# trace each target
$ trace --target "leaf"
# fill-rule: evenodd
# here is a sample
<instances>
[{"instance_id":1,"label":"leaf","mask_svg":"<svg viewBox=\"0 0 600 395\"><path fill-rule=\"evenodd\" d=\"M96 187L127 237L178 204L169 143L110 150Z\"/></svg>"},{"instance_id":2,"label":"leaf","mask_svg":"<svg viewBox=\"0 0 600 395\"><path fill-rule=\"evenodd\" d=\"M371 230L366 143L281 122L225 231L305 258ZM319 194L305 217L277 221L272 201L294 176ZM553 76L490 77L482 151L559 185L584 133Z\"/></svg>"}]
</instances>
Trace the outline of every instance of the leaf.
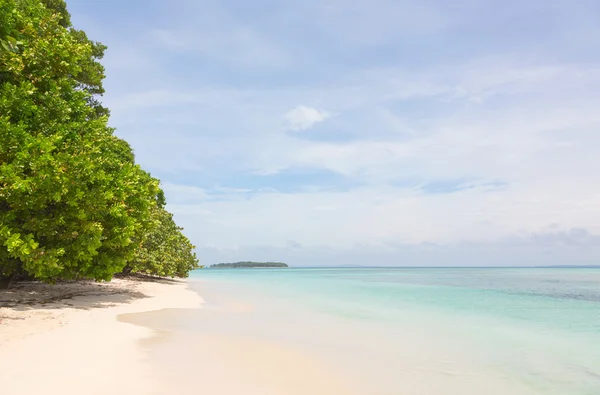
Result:
<instances>
[{"instance_id":1,"label":"leaf","mask_svg":"<svg viewBox=\"0 0 600 395\"><path fill-rule=\"evenodd\" d=\"M2 79L8 78L10 83L1 85L0 94L0 215L0 274L24 271L42 281L53 282L58 278L66 279L89 278L106 280L130 263L137 270L172 276L187 274L197 263L191 244L164 209L166 203L158 181L136 164L132 149L127 142L116 137L107 123L108 110L103 108L95 95L103 93L104 70L98 60L102 57L105 47L89 40L85 34L72 28L64 0L40 1L5 0L9 6L0 8L0 22L6 39L0 41L0 52L18 52L25 42L28 50L22 56L2 57ZM56 15L63 16L59 23Z\"/></svg>"}]
</instances>

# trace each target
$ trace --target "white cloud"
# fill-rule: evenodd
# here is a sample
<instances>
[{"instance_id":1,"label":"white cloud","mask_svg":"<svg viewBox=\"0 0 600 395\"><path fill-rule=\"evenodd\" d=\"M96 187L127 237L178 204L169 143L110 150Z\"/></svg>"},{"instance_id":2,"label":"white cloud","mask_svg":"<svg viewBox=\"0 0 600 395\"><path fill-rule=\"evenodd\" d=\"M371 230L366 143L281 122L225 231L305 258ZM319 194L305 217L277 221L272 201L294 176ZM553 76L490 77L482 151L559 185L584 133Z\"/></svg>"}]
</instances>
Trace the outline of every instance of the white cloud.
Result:
<instances>
[{"instance_id":1,"label":"white cloud","mask_svg":"<svg viewBox=\"0 0 600 395\"><path fill-rule=\"evenodd\" d=\"M198 252L203 264L209 265L223 261L237 261L245 259L260 260L281 260L295 266L375 265L380 266L477 266L487 265L510 266L565 265L579 264L584 265L596 265L600 256L600 237L588 234L585 230L572 230L566 229L553 232L545 232L516 236L509 239L491 242L465 243L452 245L428 243L416 244L397 243L357 244L344 248L332 248L324 245L296 248L292 245L239 245L223 248L200 244Z\"/></svg>"},{"instance_id":2,"label":"white cloud","mask_svg":"<svg viewBox=\"0 0 600 395\"><path fill-rule=\"evenodd\" d=\"M132 125L127 128L140 127L139 139L133 141L143 164L173 172L209 173L216 179L228 174L273 174L290 167L320 168L342 174L363 186L339 193L321 192L290 194L264 191L249 198L243 193L220 193L220 200L210 199L188 204L177 198L175 187L168 196L179 221L184 225L196 244L209 243L225 248L231 245L283 245L293 239L310 249L325 244L344 249L360 241L370 244L397 241L408 243L460 243L464 241L494 241L521 232L534 232L554 222L566 228L585 228L594 233L600 233L600 185L595 181L600 165L598 156L600 116L597 111L600 101L582 87L583 79L587 88L600 87L600 69L577 65L547 66L522 66L504 60L497 69L489 68L491 78L469 73L470 64L430 71L431 75L445 75L446 82L431 83L423 71L414 75L388 70L381 79L367 79L363 85L354 85L352 95L347 94L348 84L326 90L308 89L286 92L221 90L157 96L182 106L193 121L194 131L157 134L148 140L144 125ZM343 117L357 107L383 109L367 114L376 118L357 118L357 126L363 133L358 139L340 142L308 141L281 134L278 125L270 122L273 109L283 109L296 99L318 96ZM506 189L491 192L485 188L476 188L448 194L427 195L414 189L415 185L393 186L407 179L426 181L459 179L463 176L488 181L500 180L508 184ZM289 112L288 122L299 130L324 120L328 114L319 109L300 106ZM432 109L423 117L398 113L397 109L423 98L449 106L447 115ZM148 108L123 106L129 112L141 111L150 122L156 117L155 96L148 95ZM371 139L374 124L389 132L384 139ZM468 97L485 92L482 103L472 104ZM411 86L410 93L395 91L403 80ZM468 94L456 96L454 86L468 87ZM395 135L398 122L412 133ZM212 103L209 110L198 109L199 102ZM168 109L174 123L182 117ZM214 125L220 125L221 133L210 133ZM151 157L147 155L153 148L159 150ZM510 99L494 103L497 97Z\"/></svg>"},{"instance_id":3,"label":"white cloud","mask_svg":"<svg viewBox=\"0 0 600 395\"><path fill-rule=\"evenodd\" d=\"M169 204L198 204L208 199L208 195L204 189L196 187L184 185L180 185L169 182L162 182L161 187L167 196Z\"/></svg>"},{"instance_id":4,"label":"white cloud","mask_svg":"<svg viewBox=\"0 0 600 395\"><path fill-rule=\"evenodd\" d=\"M328 112L305 106L300 105L285 114L285 118L288 128L295 131L308 129L316 124L324 121L331 116Z\"/></svg>"},{"instance_id":5,"label":"white cloud","mask_svg":"<svg viewBox=\"0 0 600 395\"><path fill-rule=\"evenodd\" d=\"M452 193L429 195L413 188L392 188L372 187L355 189L345 192L322 192L289 194L274 192L257 194L251 197L230 195L193 205L170 205L178 219L196 240L224 247L231 245L285 245L290 239L310 248L325 244L337 248L347 248L359 242L372 245L394 242L417 244L425 242L456 244L464 241L493 242L512 235L535 232L555 222L569 228L583 228L600 235L600 212L596 199L590 199L583 189L561 191L560 184L552 192L545 186L546 195L536 193L537 186L513 185L499 191L490 192L486 187L477 187Z\"/></svg>"},{"instance_id":6,"label":"white cloud","mask_svg":"<svg viewBox=\"0 0 600 395\"><path fill-rule=\"evenodd\" d=\"M570 8L586 16L584 4L560 10L551 32L541 29L536 37L519 34L519 43L503 27L523 21L523 8L494 1L484 6L475 1L465 0L460 13L438 0L410 6L390 0L376 0L378 7L363 1L349 7L342 1L319 2L283 3L247 14L227 2L180 0L181 7L165 6L164 25L156 26L151 41L144 29L132 29L132 34L114 34L113 42L133 52L124 64L109 58L107 103L118 134L130 140L142 165L164 180L171 208L196 245L210 244L225 252L236 246L241 260L257 246L277 246L327 255L322 245L332 246L345 259L362 253L417 259L423 251L415 247L425 242L445 245L442 255L427 255L432 259L441 259L444 252L455 259L468 258L468 241L489 252L481 257L491 262L516 237L521 241L510 247L541 261L549 239L577 245L568 229L584 228L592 234L600 234L600 160L598 154L600 143L600 59L591 48L599 42L597 26L590 24L583 35L577 24L568 26ZM319 169L345 176L351 186L335 194L321 187L304 193L281 193L279 183L294 182L280 173L291 168ZM422 183L464 179L485 183L499 181L507 187L496 190L480 187L443 194L426 194L416 187ZM273 185L251 187L246 175L276 176ZM501 23L487 31L484 25L492 12L502 10ZM281 133L283 119L272 114L283 114L284 129L300 132L319 124L319 133ZM436 50L436 45L454 40L456 51ZM541 231L554 222L561 226L554 236ZM543 14L527 31L534 31L549 15ZM392 245L394 252L386 255L376 248ZM557 37L564 33L587 40L574 40ZM582 249L576 259L598 257L597 251L585 258ZM576 47L585 49L584 56L576 57ZM532 2L526 12L538 13ZM456 32L470 32L466 38ZM414 48L433 48L424 52Z\"/></svg>"}]
</instances>

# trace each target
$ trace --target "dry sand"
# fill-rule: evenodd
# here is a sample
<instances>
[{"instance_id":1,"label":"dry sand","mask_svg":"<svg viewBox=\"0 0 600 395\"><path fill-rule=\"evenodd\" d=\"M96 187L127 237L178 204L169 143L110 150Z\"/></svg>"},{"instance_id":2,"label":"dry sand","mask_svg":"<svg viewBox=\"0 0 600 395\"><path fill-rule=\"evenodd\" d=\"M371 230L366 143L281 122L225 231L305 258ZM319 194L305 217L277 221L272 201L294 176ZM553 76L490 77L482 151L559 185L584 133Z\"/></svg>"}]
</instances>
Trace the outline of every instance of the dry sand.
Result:
<instances>
[{"instance_id":1,"label":"dry sand","mask_svg":"<svg viewBox=\"0 0 600 395\"><path fill-rule=\"evenodd\" d=\"M328 368L311 355L273 343L237 338L233 336L197 336L188 344L185 337L165 346L174 350L157 362L155 349L171 337L167 332L125 322L121 317L181 308L189 309L199 307L203 301L197 293L188 289L185 281L149 281L116 279L109 283L70 283L51 286L35 283L21 283L6 291L0 291L0 389L1 395L89 395L103 394L120 395L184 395L201 393L215 395L351 395L342 378L331 374Z\"/></svg>"},{"instance_id":2,"label":"dry sand","mask_svg":"<svg viewBox=\"0 0 600 395\"><path fill-rule=\"evenodd\" d=\"M0 393L8 395L55 394L67 395L94 394L169 394L166 384L152 376L144 348L140 347L140 341L155 336L152 330L117 321L117 316L124 313L136 313L171 308L191 308L199 306L202 301L198 294L188 289L185 281L164 280L160 281L149 281L116 279L109 283L70 283L51 286L34 283L15 284L12 289L0 292Z\"/></svg>"}]
</instances>

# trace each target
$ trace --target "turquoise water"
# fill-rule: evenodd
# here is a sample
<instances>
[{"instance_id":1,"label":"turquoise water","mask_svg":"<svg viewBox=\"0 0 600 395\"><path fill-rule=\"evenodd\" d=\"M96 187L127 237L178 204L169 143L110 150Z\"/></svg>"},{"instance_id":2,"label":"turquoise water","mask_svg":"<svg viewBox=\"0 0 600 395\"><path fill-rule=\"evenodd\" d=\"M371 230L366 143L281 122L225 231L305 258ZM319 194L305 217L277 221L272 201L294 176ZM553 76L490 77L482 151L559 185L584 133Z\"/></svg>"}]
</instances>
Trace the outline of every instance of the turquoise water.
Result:
<instances>
[{"instance_id":1,"label":"turquoise water","mask_svg":"<svg viewBox=\"0 0 600 395\"><path fill-rule=\"evenodd\" d=\"M245 297L249 303L258 298L290 307L294 306L304 311L303 319L314 332L311 336L321 349L331 344L351 346L360 340L365 354L355 353L357 360L368 355L384 364L400 363L400 359L395 357L408 347L400 342L414 334L414 348L439 359L444 355L444 374L465 380L473 380L488 375L514 389L513 394L600 395L600 269L475 269L471 268L433 269L387 268L307 269L205 269L194 272L191 277L193 287L198 287L200 293L210 285L226 285ZM347 329L347 340L343 343L317 323L328 321ZM279 314L282 327L294 320L293 316L274 309L271 315ZM372 341L372 348L364 339L366 332L372 338L388 339L384 342ZM395 373L388 373L390 384ZM432 367L442 362L432 360ZM248 332L253 324L248 320ZM383 346L390 350L377 350ZM281 334L273 330L273 336Z\"/></svg>"}]
</instances>

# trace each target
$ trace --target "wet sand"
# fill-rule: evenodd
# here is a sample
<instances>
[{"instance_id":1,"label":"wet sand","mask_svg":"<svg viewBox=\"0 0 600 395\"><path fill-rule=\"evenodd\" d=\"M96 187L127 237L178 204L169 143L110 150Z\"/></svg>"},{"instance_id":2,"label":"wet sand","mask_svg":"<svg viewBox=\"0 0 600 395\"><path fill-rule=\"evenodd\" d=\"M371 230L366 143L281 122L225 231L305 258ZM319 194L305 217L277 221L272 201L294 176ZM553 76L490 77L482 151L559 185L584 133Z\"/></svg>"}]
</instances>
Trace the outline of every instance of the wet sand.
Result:
<instances>
[{"instance_id":1,"label":"wet sand","mask_svg":"<svg viewBox=\"0 0 600 395\"><path fill-rule=\"evenodd\" d=\"M441 393L449 395L503 395L508 394L531 395L535 393L509 381L491 366L481 365L460 340L441 336L432 328L422 328L421 332L410 328L398 330L352 320L339 319L309 311L293 301L272 300L251 290L225 284L192 281L192 287L201 290L205 303L202 309L169 309L145 313L120 315L119 320L155 330L158 336L144 345L155 372L169 382L173 393L188 395L201 391L218 395L323 394L436 395Z\"/></svg>"},{"instance_id":2,"label":"wet sand","mask_svg":"<svg viewBox=\"0 0 600 395\"><path fill-rule=\"evenodd\" d=\"M443 327L423 317L414 320L408 316L403 325L368 320L368 311L358 311L350 318L308 308L299 298L275 298L256 290L229 283L194 280L171 283L138 283L119 280L111 284L68 284L58 288L34 285L0 295L0 301L29 301L0 309L0 379L3 383L3 393L14 395L42 393L68 395L74 394L183 395L203 393L214 395L439 395L540 395L546 393L509 377L498 367L479 357L486 351L473 348L473 342L450 327ZM60 299L60 292L72 295L67 299ZM420 322L419 326L411 325L411 321Z\"/></svg>"}]
</instances>

